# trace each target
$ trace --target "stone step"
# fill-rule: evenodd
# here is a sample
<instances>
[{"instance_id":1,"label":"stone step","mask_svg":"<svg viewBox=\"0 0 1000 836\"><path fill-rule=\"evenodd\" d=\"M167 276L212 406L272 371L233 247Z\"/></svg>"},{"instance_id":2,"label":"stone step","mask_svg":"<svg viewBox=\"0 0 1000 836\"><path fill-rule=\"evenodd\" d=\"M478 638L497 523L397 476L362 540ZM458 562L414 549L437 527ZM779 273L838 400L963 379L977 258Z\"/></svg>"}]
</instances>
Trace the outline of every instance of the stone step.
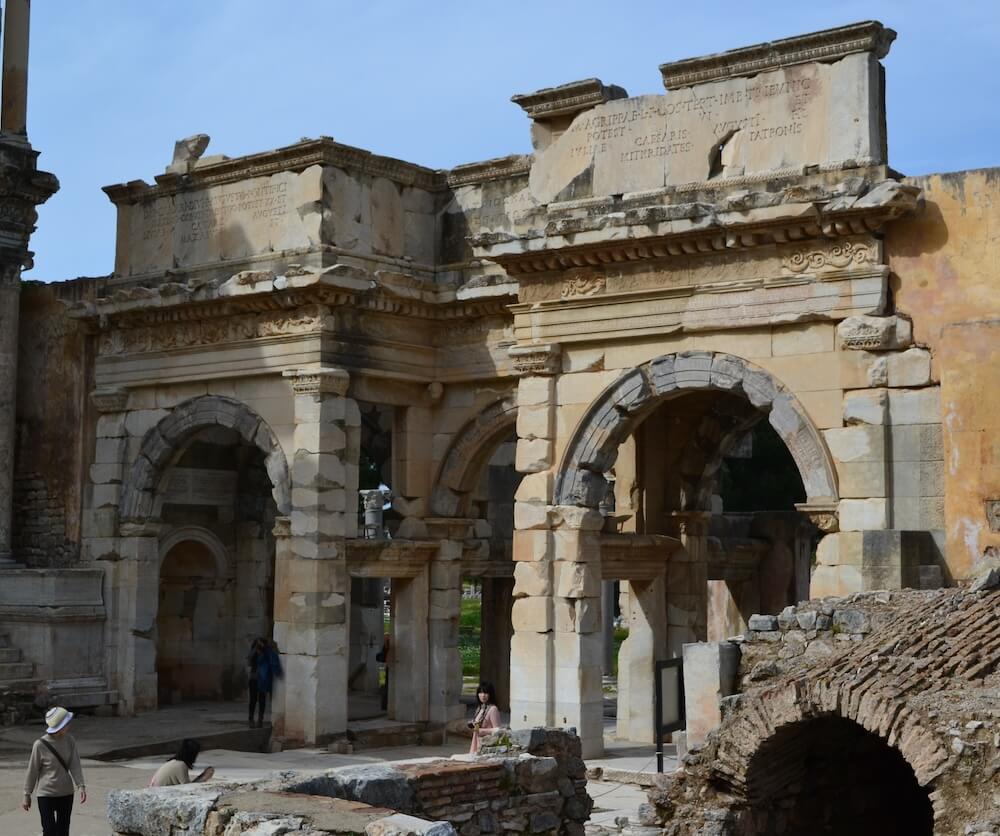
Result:
<instances>
[{"instance_id":1,"label":"stone step","mask_svg":"<svg viewBox=\"0 0 1000 836\"><path fill-rule=\"evenodd\" d=\"M41 679L29 678L19 679L0 680L0 693L34 694L41 683Z\"/></svg>"},{"instance_id":2,"label":"stone step","mask_svg":"<svg viewBox=\"0 0 1000 836\"><path fill-rule=\"evenodd\" d=\"M19 649L7 647L0 647L0 664L5 663L21 662L21 652Z\"/></svg>"},{"instance_id":3,"label":"stone step","mask_svg":"<svg viewBox=\"0 0 1000 836\"><path fill-rule=\"evenodd\" d=\"M13 680L22 680L31 678L34 671L33 664L25 662L9 662L5 663L0 663L0 686L4 685Z\"/></svg>"},{"instance_id":4,"label":"stone step","mask_svg":"<svg viewBox=\"0 0 1000 836\"><path fill-rule=\"evenodd\" d=\"M341 747L335 744L330 748L342 748L343 743L348 743L354 752L365 750L383 748L394 748L421 745L426 734L425 729L425 724L421 723L408 724L404 723L390 723L382 727L356 728L349 730L346 736L346 741L340 741Z\"/></svg>"},{"instance_id":5,"label":"stone step","mask_svg":"<svg viewBox=\"0 0 1000 836\"><path fill-rule=\"evenodd\" d=\"M89 708L102 706L115 705L120 700L117 690L103 690L99 691L68 692L59 694L58 697L50 698L50 702L55 703L63 707L71 709Z\"/></svg>"}]
</instances>

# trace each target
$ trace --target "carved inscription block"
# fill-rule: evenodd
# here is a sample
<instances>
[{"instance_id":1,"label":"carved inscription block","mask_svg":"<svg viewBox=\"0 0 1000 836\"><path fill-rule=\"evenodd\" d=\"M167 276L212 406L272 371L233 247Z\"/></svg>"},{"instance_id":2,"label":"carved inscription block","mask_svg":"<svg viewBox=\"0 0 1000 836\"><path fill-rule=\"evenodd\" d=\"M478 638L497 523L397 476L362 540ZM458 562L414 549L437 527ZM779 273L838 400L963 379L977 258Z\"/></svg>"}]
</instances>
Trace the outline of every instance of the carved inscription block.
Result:
<instances>
[{"instance_id":1,"label":"carved inscription block","mask_svg":"<svg viewBox=\"0 0 1000 836\"><path fill-rule=\"evenodd\" d=\"M307 247L319 241L321 212L299 211L318 201L320 194L320 168L314 167L300 173L286 172L156 197L120 207L118 253L116 271L123 275L135 275L246 257L286 249Z\"/></svg>"},{"instance_id":2,"label":"carved inscription block","mask_svg":"<svg viewBox=\"0 0 1000 836\"><path fill-rule=\"evenodd\" d=\"M563 135L538 156L530 174L532 196L540 203L653 189L713 179L746 176L809 165L823 165L847 161L882 162L884 128L877 60L870 54L853 54L831 64L810 63L792 66L746 78L733 78L651 95L611 101L580 113Z\"/></svg>"}]
</instances>

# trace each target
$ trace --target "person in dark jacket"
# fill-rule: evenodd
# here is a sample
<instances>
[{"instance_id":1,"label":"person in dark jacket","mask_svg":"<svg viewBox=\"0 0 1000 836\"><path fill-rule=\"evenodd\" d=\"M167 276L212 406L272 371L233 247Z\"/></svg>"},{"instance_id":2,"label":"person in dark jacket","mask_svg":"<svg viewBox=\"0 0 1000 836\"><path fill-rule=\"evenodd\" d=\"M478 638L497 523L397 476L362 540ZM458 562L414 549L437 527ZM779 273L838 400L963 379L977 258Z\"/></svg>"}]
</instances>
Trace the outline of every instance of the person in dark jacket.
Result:
<instances>
[{"instance_id":1,"label":"person in dark jacket","mask_svg":"<svg viewBox=\"0 0 1000 836\"><path fill-rule=\"evenodd\" d=\"M262 728L268 696L272 693L275 679L282 679L283 673L279 656L273 642L261 637L254 641L248 658L250 703L249 708L249 723L252 728L254 724L253 718L255 707L257 711L256 728Z\"/></svg>"}]
</instances>

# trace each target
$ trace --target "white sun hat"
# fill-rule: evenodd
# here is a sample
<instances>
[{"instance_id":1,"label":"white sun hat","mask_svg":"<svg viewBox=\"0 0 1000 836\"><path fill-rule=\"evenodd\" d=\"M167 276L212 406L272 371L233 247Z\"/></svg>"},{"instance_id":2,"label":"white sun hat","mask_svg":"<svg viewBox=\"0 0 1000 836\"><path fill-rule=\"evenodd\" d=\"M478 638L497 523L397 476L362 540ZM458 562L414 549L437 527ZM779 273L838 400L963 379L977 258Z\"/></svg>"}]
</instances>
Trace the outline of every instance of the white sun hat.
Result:
<instances>
[{"instance_id":1,"label":"white sun hat","mask_svg":"<svg viewBox=\"0 0 1000 836\"><path fill-rule=\"evenodd\" d=\"M47 726L46 733L53 734L63 730L73 718L73 713L62 707L52 707L46 713L45 718Z\"/></svg>"}]
</instances>

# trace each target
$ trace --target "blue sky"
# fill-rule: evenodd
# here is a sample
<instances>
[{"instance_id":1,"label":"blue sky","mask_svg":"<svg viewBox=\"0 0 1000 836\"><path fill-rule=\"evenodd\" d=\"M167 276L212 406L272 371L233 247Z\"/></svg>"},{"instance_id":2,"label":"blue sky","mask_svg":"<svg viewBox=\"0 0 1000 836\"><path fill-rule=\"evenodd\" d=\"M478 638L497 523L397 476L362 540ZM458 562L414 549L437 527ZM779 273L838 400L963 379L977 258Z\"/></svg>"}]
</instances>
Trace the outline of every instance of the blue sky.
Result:
<instances>
[{"instance_id":1,"label":"blue sky","mask_svg":"<svg viewBox=\"0 0 1000 836\"><path fill-rule=\"evenodd\" d=\"M112 271L116 214L100 187L139 178L151 182L170 160L175 139L203 131L213 137L207 153L247 154L321 135L428 166L441 167L530 150L527 119L509 96L594 75L634 94L662 92L658 64L874 17L900 33L886 61L890 162L903 173L916 174L1000 165L1000 71L1000 2L996 0L877 0L829 2L687 2L634 0L505 2L369 0L364 3L310 0L45 0L33 3L28 136L41 154L39 166L58 175L62 189L42 208L32 244L37 264L24 278L51 281Z\"/></svg>"}]
</instances>

